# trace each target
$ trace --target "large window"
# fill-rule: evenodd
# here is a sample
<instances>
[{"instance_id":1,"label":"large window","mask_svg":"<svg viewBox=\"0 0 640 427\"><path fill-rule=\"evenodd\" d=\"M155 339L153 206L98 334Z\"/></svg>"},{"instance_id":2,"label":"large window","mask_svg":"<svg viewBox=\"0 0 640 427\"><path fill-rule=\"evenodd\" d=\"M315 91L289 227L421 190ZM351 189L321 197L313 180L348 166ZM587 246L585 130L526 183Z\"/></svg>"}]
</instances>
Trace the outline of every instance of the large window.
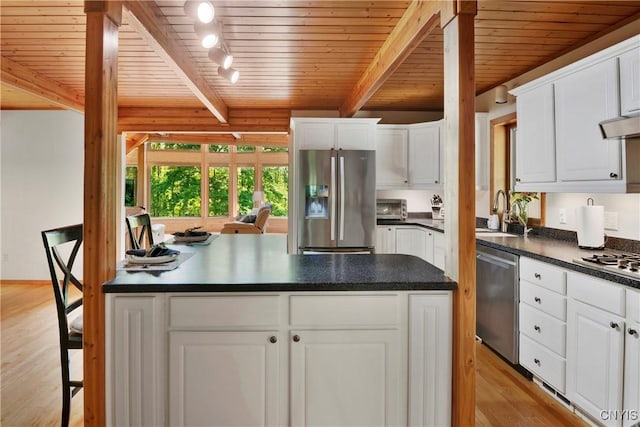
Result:
<instances>
[{"instance_id":1,"label":"large window","mask_svg":"<svg viewBox=\"0 0 640 427\"><path fill-rule=\"evenodd\" d=\"M229 186L230 182L229 171L229 167L223 166L209 167L209 216L229 216Z\"/></svg>"},{"instance_id":2,"label":"large window","mask_svg":"<svg viewBox=\"0 0 640 427\"><path fill-rule=\"evenodd\" d=\"M199 218L203 226L219 223L239 214L245 214L252 210L255 204L253 199L255 191L262 191L264 195L263 203L271 204L273 217L285 218L288 213L288 166L289 158L286 146L270 146L252 145L236 146L224 143L200 144L186 144L153 141L150 145L154 148L147 151L148 177L146 183L137 182L138 188L144 184L145 194L144 201L138 200L136 204L144 203L153 217L178 218ZM135 169L127 169L127 203L132 203L131 197L135 192L135 183L131 179L135 174Z\"/></svg>"},{"instance_id":3,"label":"large window","mask_svg":"<svg viewBox=\"0 0 640 427\"><path fill-rule=\"evenodd\" d=\"M288 208L288 166L269 166L262 168L262 186L266 202L271 203L272 207L272 215L276 216L285 217L287 216Z\"/></svg>"},{"instance_id":4,"label":"large window","mask_svg":"<svg viewBox=\"0 0 640 427\"><path fill-rule=\"evenodd\" d=\"M127 166L125 176L125 195L124 193L125 205L127 207L132 207L137 205L137 172L138 168L135 166Z\"/></svg>"},{"instance_id":5,"label":"large window","mask_svg":"<svg viewBox=\"0 0 640 427\"><path fill-rule=\"evenodd\" d=\"M201 175L200 168L196 166L158 166L154 165L151 169L151 204L150 215L156 217L188 217L201 216Z\"/></svg>"},{"instance_id":6,"label":"large window","mask_svg":"<svg viewBox=\"0 0 640 427\"><path fill-rule=\"evenodd\" d=\"M253 207L253 197L255 178L255 167L239 167L238 170L238 189L237 187L239 213L248 213Z\"/></svg>"}]
</instances>

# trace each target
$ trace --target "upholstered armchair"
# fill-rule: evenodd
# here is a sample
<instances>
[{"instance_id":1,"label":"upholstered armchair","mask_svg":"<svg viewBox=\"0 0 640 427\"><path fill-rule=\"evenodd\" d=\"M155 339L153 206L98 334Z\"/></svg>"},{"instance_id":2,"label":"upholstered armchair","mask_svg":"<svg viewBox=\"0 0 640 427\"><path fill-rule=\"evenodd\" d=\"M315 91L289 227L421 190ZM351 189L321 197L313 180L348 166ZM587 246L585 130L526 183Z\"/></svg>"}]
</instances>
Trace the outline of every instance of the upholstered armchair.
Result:
<instances>
[{"instance_id":1,"label":"upholstered armchair","mask_svg":"<svg viewBox=\"0 0 640 427\"><path fill-rule=\"evenodd\" d=\"M258 210L258 211L253 219L252 215L247 215L239 220L225 223L221 231L221 234L263 234L265 231L267 222L269 218L271 210L271 205L266 205Z\"/></svg>"}]
</instances>

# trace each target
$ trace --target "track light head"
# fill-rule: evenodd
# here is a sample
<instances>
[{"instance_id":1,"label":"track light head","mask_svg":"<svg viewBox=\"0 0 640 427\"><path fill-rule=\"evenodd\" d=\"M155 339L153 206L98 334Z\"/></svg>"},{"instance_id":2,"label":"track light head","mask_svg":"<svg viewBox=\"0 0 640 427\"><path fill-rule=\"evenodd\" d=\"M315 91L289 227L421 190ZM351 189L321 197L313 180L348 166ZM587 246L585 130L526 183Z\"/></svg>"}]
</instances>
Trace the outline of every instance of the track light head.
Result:
<instances>
[{"instance_id":1,"label":"track light head","mask_svg":"<svg viewBox=\"0 0 640 427\"><path fill-rule=\"evenodd\" d=\"M226 69L221 66L219 67L218 68L218 74L223 77L230 81L233 85L234 84L239 80L239 73L236 69L230 68Z\"/></svg>"},{"instance_id":2,"label":"track light head","mask_svg":"<svg viewBox=\"0 0 640 427\"><path fill-rule=\"evenodd\" d=\"M194 24L196 34L201 41L202 46L208 49L213 47L217 45L219 40L219 33L220 33L218 25L213 21L206 24L198 22Z\"/></svg>"},{"instance_id":3,"label":"track light head","mask_svg":"<svg viewBox=\"0 0 640 427\"><path fill-rule=\"evenodd\" d=\"M197 20L202 23L207 23L212 22L215 16L215 9L212 3L208 1L196 0L187 0L184 5L184 11L185 15Z\"/></svg>"},{"instance_id":4,"label":"track light head","mask_svg":"<svg viewBox=\"0 0 640 427\"><path fill-rule=\"evenodd\" d=\"M231 65L233 61L233 56L226 51L224 48L215 47L209 50L208 57L215 63L221 66L225 69L228 69Z\"/></svg>"}]
</instances>

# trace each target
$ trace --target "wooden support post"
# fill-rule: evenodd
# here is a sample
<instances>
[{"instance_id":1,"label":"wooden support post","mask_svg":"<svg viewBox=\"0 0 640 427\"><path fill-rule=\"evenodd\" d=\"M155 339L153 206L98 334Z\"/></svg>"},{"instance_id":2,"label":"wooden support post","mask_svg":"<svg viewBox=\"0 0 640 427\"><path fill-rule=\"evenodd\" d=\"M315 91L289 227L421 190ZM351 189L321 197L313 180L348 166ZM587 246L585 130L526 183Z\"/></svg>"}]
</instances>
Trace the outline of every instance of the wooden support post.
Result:
<instances>
[{"instance_id":1,"label":"wooden support post","mask_svg":"<svg viewBox=\"0 0 640 427\"><path fill-rule=\"evenodd\" d=\"M444 73L445 87L444 116L446 120L445 161L445 200L448 220L444 223L447 250L445 273L458 282L458 290L454 293L453 314L453 372L452 395L452 426L468 426L475 425L475 384L476 366L475 343L476 300L475 279L476 272L475 251L475 85L474 58L474 29L475 1L462 1L455 17L448 22L444 29Z\"/></svg>"},{"instance_id":2,"label":"wooden support post","mask_svg":"<svg viewBox=\"0 0 640 427\"><path fill-rule=\"evenodd\" d=\"M118 228L116 222L119 202L117 198L120 174L119 165L119 141L117 133L117 76L118 54L118 30L121 14L121 3L114 1L85 1L85 11L87 15L86 34L85 99L85 153L84 176L84 268L83 272L84 326L83 358L84 362L84 421L86 426L102 426L106 424L105 396L105 319L104 296L101 291L102 284L115 276Z\"/></svg>"}]
</instances>

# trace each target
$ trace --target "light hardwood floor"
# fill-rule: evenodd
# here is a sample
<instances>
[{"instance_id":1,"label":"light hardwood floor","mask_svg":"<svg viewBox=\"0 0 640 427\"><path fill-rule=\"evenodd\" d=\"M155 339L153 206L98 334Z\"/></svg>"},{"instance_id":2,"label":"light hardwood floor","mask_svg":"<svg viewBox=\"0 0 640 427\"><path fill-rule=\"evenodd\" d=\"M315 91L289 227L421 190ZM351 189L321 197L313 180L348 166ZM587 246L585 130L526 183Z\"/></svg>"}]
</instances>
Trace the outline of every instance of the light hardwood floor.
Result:
<instances>
[{"instance_id":1,"label":"light hardwood floor","mask_svg":"<svg viewBox=\"0 0 640 427\"><path fill-rule=\"evenodd\" d=\"M0 287L1 331L1 411L0 426L55 426L60 424L61 392L56 313L50 284L32 284L3 282ZM520 375L486 347L477 343L478 360L476 398L476 426L587 426L579 418L572 414L535 385ZM71 426L83 425L82 391L72 399ZM81 357L79 353L72 361L73 375L78 378L81 374Z\"/></svg>"},{"instance_id":2,"label":"light hardwood floor","mask_svg":"<svg viewBox=\"0 0 640 427\"><path fill-rule=\"evenodd\" d=\"M60 426L62 400L58 329L55 305L51 284L32 284L3 282L0 286L1 334L1 379L0 392L1 411L0 426ZM71 426L83 426L83 393L81 390L71 401ZM82 378L82 356L80 352L72 356L72 379Z\"/></svg>"}]
</instances>

